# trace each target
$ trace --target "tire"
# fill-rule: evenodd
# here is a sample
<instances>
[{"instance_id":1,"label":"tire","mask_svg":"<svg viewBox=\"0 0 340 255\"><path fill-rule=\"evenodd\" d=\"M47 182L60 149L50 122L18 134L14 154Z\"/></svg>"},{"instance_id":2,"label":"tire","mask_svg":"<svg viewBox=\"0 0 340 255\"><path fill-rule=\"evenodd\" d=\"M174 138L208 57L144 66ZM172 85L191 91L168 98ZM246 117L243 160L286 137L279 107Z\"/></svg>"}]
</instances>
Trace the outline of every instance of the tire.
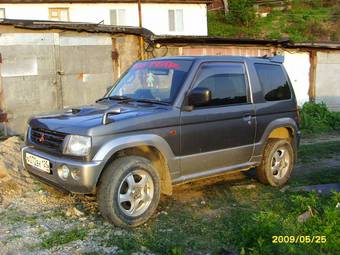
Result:
<instances>
[{"instance_id":1,"label":"tire","mask_svg":"<svg viewBox=\"0 0 340 255\"><path fill-rule=\"evenodd\" d=\"M272 186L279 187L284 185L288 180L290 176L294 166L295 160L293 147L289 141L281 139L269 139L267 144L264 150L263 156L261 164L257 167L256 172L257 177L260 182L264 184L268 184Z\"/></svg>"},{"instance_id":2,"label":"tire","mask_svg":"<svg viewBox=\"0 0 340 255\"><path fill-rule=\"evenodd\" d=\"M160 178L158 173L148 159L137 156L126 156L115 160L105 168L98 185L97 194L97 200L99 207L99 209L103 217L113 224L120 227L135 227L144 223L152 216L158 205L160 197Z\"/></svg>"}]
</instances>

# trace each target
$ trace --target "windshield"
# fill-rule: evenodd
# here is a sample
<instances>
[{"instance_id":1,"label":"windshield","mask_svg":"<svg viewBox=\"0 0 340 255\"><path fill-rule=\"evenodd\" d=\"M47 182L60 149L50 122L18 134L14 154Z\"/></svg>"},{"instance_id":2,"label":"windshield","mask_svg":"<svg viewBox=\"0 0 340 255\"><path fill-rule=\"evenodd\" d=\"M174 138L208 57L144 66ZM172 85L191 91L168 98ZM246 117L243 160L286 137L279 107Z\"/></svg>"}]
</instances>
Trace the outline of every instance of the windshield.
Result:
<instances>
[{"instance_id":1,"label":"windshield","mask_svg":"<svg viewBox=\"0 0 340 255\"><path fill-rule=\"evenodd\" d=\"M189 71L192 61L182 60L153 60L149 61L143 61L135 63L123 77L119 80L115 86L107 96L112 98L123 97L139 100L146 100L157 101L167 103L172 103L176 97Z\"/></svg>"}]
</instances>

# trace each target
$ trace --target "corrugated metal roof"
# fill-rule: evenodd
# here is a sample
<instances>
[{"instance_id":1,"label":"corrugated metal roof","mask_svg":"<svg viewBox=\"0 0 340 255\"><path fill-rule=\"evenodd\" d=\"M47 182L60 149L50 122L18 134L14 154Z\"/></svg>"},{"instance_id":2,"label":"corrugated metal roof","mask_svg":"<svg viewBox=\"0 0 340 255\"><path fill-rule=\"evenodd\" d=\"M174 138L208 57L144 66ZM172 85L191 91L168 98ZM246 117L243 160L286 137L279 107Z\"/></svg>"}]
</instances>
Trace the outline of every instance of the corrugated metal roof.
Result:
<instances>
[{"instance_id":1,"label":"corrugated metal roof","mask_svg":"<svg viewBox=\"0 0 340 255\"><path fill-rule=\"evenodd\" d=\"M145 37L150 37L154 34L150 30L143 28L127 26L115 26L99 24L91 23L64 22L57 21L49 21L27 20L5 19L0 21L0 25L11 25L17 28L36 30L49 30L53 29L68 30L80 32L99 33L107 33L114 34L121 33L126 34L141 35Z\"/></svg>"}]
</instances>

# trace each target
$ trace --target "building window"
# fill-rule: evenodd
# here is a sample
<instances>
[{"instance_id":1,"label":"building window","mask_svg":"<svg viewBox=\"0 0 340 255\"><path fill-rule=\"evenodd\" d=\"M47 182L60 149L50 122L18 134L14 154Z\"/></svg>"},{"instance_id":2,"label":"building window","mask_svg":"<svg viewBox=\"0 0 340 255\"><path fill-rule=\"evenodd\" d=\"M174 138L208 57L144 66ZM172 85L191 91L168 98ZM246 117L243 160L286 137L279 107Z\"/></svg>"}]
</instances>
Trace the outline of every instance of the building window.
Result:
<instances>
[{"instance_id":1,"label":"building window","mask_svg":"<svg viewBox=\"0 0 340 255\"><path fill-rule=\"evenodd\" d=\"M168 11L169 25L169 31L176 32L182 32L184 29L183 11L182 9L181 9L178 9L174 10L170 10Z\"/></svg>"},{"instance_id":2,"label":"building window","mask_svg":"<svg viewBox=\"0 0 340 255\"><path fill-rule=\"evenodd\" d=\"M124 9L114 9L110 10L110 24L113 25L118 25L122 26L127 25L126 18L126 10Z\"/></svg>"},{"instance_id":3,"label":"building window","mask_svg":"<svg viewBox=\"0 0 340 255\"><path fill-rule=\"evenodd\" d=\"M69 9L67 8L49 8L49 19L55 21L69 21Z\"/></svg>"},{"instance_id":4,"label":"building window","mask_svg":"<svg viewBox=\"0 0 340 255\"><path fill-rule=\"evenodd\" d=\"M0 19L5 19L5 9L4 8L0 8Z\"/></svg>"}]
</instances>

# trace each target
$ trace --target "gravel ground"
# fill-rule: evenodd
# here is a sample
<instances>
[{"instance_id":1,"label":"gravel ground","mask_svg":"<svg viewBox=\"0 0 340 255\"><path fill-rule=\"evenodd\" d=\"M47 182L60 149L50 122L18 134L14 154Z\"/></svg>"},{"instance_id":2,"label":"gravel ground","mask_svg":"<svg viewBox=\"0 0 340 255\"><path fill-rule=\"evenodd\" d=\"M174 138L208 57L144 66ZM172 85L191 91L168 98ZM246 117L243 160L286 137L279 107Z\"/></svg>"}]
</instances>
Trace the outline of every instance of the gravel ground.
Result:
<instances>
[{"instance_id":1,"label":"gravel ground","mask_svg":"<svg viewBox=\"0 0 340 255\"><path fill-rule=\"evenodd\" d=\"M95 197L87 196L64 194L53 189L30 178L28 174L21 165L20 152L22 142L18 137L13 137L0 144L0 254L82 254L86 253L103 254L114 254L118 252L118 247L106 247L101 245L102 241L109 237L102 236L102 232L113 234L120 234L123 230L114 227L108 223L104 222L97 209L97 205L95 201Z\"/></svg>"}]
</instances>

